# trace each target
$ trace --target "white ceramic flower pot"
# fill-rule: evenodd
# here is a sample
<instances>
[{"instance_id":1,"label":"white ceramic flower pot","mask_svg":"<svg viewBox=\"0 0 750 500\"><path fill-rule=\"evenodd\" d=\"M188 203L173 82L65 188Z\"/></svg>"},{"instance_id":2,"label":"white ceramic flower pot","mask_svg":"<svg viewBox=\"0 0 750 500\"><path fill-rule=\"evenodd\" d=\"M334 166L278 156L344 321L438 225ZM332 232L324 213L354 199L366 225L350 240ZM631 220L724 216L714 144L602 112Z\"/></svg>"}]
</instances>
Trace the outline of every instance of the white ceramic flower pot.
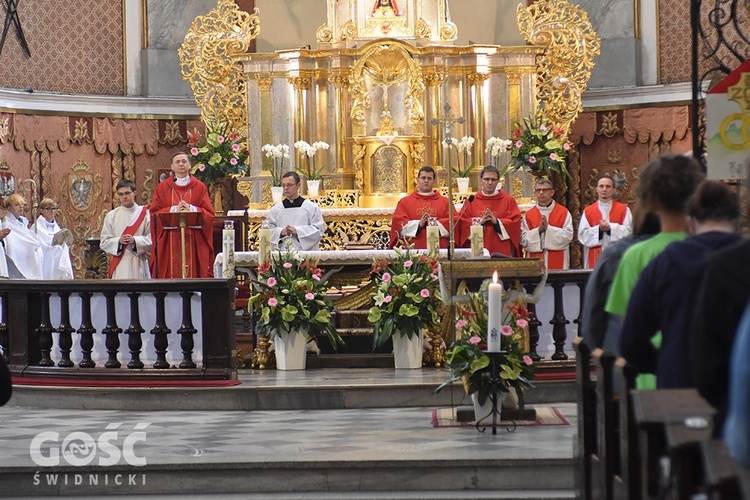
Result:
<instances>
[{"instance_id":1,"label":"white ceramic flower pot","mask_svg":"<svg viewBox=\"0 0 750 500\"><path fill-rule=\"evenodd\" d=\"M469 185L470 179L467 177L459 177L455 179L458 187L458 192L460 193L464 193L469 192Z\"/></svg>"},{"instance_id":2,"label":"white ceramic flower pot","mask_svg":"<svg viewBox=\"0 0 750 500\"><path fill-rule=\"evenodd\" d=\"M482 423L491 423L491 415L493 410L491 399L488 397L484 404L480 405L478 401L478 393L471 394L471 398L474 408L475 418L475 422L485 419L490 418L488 421ZM500 415L504 401L508 393L500 392L497 407L498 412ZM498 420L501 418L499 414Z\"/></svg>"},{"instance_id":3,"label":"white ceramic flower pot","mask_svg":"<svg viewBox=\"0 0 750 500\"><path fill-rule=\"evenodd\" d=\"M307 185L307 192L309 196L313 197L317 197L319 192L320 180L308 180L306 181Z\"/></svg>"},{"instance_id":4,"label":"white ceramic flower pot","mask_svg":"<svg viewBox=\"0 0 750 500\"><path fill-rule=\"evenodd\" d=\"M423 351L423 336L421 331L410 338L406 335L402 335L398 330L392 335L395 369L416 369L422 367Z\"/></svg>"},{"instance_id":5,"label":"white ceramic flower pot","mask_svg":"<svg viewBox=\"0 0 750 500\"><path fill-rule=\"evenodd\" d=\"M279 203L282 199L283 193L283 188L279 186L273 186L271 187L272 199L274 203Z\"/></svg>"},{"instance_id":6,"label":"white ceramic flower pot","mask_svg":"<svg viewBox=\"0 0 750 500\"><path fill-rule=\"evenodd\" d=\"M306 353L307 333L296 330L289 333L283 333L274 337L277 370L302 370L306 368Z\"/></svg>"}]
</instances>

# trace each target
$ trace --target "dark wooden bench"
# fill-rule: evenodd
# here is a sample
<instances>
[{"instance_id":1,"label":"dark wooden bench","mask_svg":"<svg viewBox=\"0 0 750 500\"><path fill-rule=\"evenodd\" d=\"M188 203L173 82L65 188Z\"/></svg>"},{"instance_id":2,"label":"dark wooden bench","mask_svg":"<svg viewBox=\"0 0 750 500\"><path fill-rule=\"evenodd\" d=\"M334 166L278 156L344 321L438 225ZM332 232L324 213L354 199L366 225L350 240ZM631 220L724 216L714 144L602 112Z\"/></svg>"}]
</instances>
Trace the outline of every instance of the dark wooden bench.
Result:
<instances>
[{"instance_id":1,"label":"dark wooden bench","mask_svg":"<svg viewBox=\"0 0 750 500\"><path fill-rule=\"evenodd\" d=\"M576 490L579 494L579 498L586 500L593 499L592 492L592 455L595 448L596 433L595 388L595 383L592 377L591 364L591 349L580 336L573 340L573 345L576 355L577 401L578 427L574 439L575 480Z\"/></svg>"},{"instance_id":2,"label":"dark wooden bench","mask_svg":"<svg viewBox=\"0 0 750 500\"><path fill-rule=\"evenodd\" d=\"M723 439L705 439L700 444L700 452L703 471L703 484L709 499L725 500L742 498L741 487L739 477L739 468L730 453Z\"/></svg>"},{"instance_id":3,"label":"dark wooden bench","mask_svg":"<svg viewBox=\"0 0 750 500\"><path fill-rule=\"evenodd\" d=\"M613 370L613 384L618 403L617 429L618 439L618 454L613 481L613 497L618 500L637 500L641 498L638 438L630 400L630 393L635 387L636 371L622 358L618 358L615 362Z\"/></svg>"}]
</instances>

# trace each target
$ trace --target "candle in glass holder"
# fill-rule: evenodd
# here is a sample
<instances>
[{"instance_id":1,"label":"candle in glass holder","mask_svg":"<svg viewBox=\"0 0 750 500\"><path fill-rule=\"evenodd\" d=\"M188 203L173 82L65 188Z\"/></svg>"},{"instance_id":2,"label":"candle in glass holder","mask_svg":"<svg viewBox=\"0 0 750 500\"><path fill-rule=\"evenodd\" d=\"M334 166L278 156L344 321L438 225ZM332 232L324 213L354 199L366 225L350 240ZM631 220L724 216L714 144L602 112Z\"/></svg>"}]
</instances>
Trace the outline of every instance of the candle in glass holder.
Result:
<instances>
[{"instance_id":1,"label":"candle in glass holder","mask_svg":"<svg viewBox=\"0 0 750 500\"><path fill-rule=\"evenodd\" d=\"M503 289L502 282L498 282L498 275L496 270L493 275L493 283L489 284L488 297L488 311L487 352L497 352L501 351L502 305L502 297Z\"/></svg>"},{"instance_id":2,"label":"candle in glass holder","mask_svg":"<svg viewBox=\"0 0 750 500\"><path fill-rule=\"evenodd\" d=\"M271 231L266 220L262 220L258 235L259 262L262 263L268 260L270 255L271 243Z\"/></svg>"},{"instance_id":3,"label":"candle in glass holder","mask_svg":"<svg viewBox=\"0 0 750 500\"><path fill-rule=\"evenodd\" d=\"M234 255L235 237L234 224L232 220L224 220L224 228L222 232L222 251L224 262L223 261L224 278L231 278L235 276L234 269Z\"/></svg>"},{"instance_id":4,"label":"candle in glass holder","mask_svg":"<svg viewBox=\"0 0 750 500\"><path fill-rule=\"evenodd\" d=\"M427 231L427 249L429 254L434 255L438 253L439 247L439 243L440 233L437 218L431 217L428 222Z\"/></svg>"},{"instance_id":5,"label":"candle in glass holder","mask_svg":"<svg viewBox=\"0 0 750 500\"><path fill-rule=\"evenodd\" d=\"M472 224L470 230L471 254L474 258L482 255L483 251L483 228L480 217L472 217Z\"/></svg>"}]
</instances>

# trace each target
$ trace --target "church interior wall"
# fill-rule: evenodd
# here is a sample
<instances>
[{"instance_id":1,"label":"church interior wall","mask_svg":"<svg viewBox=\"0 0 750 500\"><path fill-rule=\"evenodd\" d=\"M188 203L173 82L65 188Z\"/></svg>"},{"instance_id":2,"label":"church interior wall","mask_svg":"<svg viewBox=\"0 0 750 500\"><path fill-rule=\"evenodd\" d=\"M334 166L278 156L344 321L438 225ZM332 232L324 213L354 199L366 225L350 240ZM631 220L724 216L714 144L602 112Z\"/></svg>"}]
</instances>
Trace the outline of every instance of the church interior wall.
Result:
<instances>
[{"instance_id":1,"label":"church interior wall","mask_svg":"<svg viewBox=\"0 0 750 500\"><path fill-rule=\"evenodd\" d=\"M10 29L0 57L0 87L39 91L81 94L99 94L124 95L122 0L27 0L18 4L18 12L32 57L26 57L14 29Z\"/></svg>"}]
</instances>

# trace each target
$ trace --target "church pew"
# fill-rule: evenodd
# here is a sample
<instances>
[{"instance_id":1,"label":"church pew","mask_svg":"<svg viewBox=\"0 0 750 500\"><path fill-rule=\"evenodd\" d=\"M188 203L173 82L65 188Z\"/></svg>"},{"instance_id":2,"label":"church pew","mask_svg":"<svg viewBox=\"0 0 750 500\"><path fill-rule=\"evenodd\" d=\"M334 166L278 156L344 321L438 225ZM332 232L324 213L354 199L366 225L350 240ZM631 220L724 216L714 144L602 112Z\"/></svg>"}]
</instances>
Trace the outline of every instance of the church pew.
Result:
<instances>
[{"instance_id":1,"label":"church pew","mask_svg":"<svg viewBox=\"0 0 750 500\"><path fill-rule=\"evenodd\" d=\"M613 482L613 495L615 499L620 500L640 499L640 486L639 463L638 442L635 423L630 402L630 393L635 387L636 373L624 358L617 358L613 370L613 383L618 403L618 413L617 422L618 426L619 452Z\"/></svg>"},{"instance_id":2,"label":"church pew","mask_svg":"<svg viewBox=\"0 0 750 500\"><path fill-rule=\"evenodd\" d=\"M596 434L595 447L592 453L591 473L592 477L592 495L598 499L613 499L613 480L618 449L617 432L617 403L613 389L613 367L615 360L614 354L598 348L592 354L596 375L595 391L596 413Z\"/></svg>"},{"instance_id":3,"label":"church pew","mask_svg":"<svg viewBox=\"0 0 750 500\"><path fill-rule=\"evenodd\" d=\"M725 500L741 498L739 475L739 468L730 453L723 439L705 439L700 444L700 451L703 470L703 485L709 498L717 500Z\"/></svg>"},{"instance_id":4,"label":"church pew","mask_svg":"<svg viewBox=\"0 0 750 500\"><path fill-rule=\"evenodd\" d=\"M577 497L584 500L593 500L591 477L592 456L595 446L596 433L595 386L591 373L591 349L580 336L573 341L573 347L576 353L577 402L578 420L578 428L574 440L575 478Z\"/></svg>"}]
</instances>

